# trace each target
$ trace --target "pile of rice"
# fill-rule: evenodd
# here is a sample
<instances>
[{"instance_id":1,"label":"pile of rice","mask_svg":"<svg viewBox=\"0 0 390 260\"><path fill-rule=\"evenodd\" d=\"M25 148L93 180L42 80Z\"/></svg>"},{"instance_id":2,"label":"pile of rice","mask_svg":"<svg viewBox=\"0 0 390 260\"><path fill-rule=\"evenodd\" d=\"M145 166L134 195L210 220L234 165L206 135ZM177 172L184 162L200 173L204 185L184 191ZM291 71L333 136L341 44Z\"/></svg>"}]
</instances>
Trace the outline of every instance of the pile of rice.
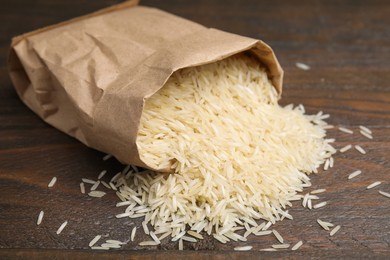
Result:
<instances>
[{"instance_id":1,"label":"pile of rice","mask_svg":"<svg viewBox=\"0 0 390 260\"><path fill-rule=\"evenodd\" d=\"M302 105L295 108L291 105L284 107L277 105L278 95L268 78L265 70L257 60L247 54L239 54L215 63L184 69L174 73L161 90L147 100L141 120L137 141L141 157L147 164L156 168L171 169L171 174L150 171L134 174L125 174L115 182L119 188L117 195L124 201L129 201L126 211L131 218L145 217L144 225L149 224L155 228L153 234L165 234L177 239L190 229L198 233L205 231L222 242L245 239L234 232L244 227L259 227L259 219L273 223L286 217L292 218L286 209L302 189L311 185L307 174L313 172L336 151L331 145L332 140L326 138L326 125L321 115L306 115Z\"/></svg>"}]
</instances>

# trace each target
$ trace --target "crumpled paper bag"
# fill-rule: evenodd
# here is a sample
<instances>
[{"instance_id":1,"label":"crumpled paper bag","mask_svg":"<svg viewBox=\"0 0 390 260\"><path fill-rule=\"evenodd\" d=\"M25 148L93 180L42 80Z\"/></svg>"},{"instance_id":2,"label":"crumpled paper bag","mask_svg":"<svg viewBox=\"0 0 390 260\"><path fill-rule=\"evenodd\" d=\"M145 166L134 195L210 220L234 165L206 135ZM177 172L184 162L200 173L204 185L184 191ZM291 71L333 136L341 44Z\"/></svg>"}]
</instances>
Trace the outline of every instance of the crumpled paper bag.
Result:
<instances>
[{"instance_id":1,"label":"crumpled paper bag","mask_svg":"<svg viewBox=\"0 0 390 260\"><path fill-rule=\"evenodd\" d=\"M136 143L137 134L145 101L163 86L172 73L182 68L210 63L244 51L250 51L268 70L268 75L278 92L281 93L283 72L271 48L262 41L225 32L204 26L154 8L138 6L138 1L128 1L91 14L16 37L12 41L8 62L11 79L21 100L46 122L81 141L88 146L113 155L123 163L149 168L140 158ZM152 169L163 171L170 169Z\"/></svg>"}]
</instances>

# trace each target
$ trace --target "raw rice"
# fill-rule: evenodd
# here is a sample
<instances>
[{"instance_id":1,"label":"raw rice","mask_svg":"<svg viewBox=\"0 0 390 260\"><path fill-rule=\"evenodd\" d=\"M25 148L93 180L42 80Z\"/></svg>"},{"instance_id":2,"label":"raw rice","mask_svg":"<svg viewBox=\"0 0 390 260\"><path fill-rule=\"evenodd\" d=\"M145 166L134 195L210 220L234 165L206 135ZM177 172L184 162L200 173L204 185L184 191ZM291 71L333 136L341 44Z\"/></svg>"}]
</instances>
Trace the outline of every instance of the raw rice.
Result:
<instances>
[{"instance_id":1,"label":"raw rice","mask_svg":"<svg viewBox=\"0 0 390 260\"><path fill-rule=\"evenodd\" d=\"M188 234L194 237L199 239L203 239L203 236L202 235L191 230L187 231L187 233Z\"/></svg>"},{"instance_id":2,"label":"raw rice","mask_svg":"<svg viewBox=\"0 0 390 260\"><path fill-rule=\"evenodd\" d=\"M364 126L360 125L359 128L363 131L371 135L372 135L372 131L368 128Z\"/></svg>"},{"instance_id":3,"label":"raw rice","mask_svg":"<svg viewBox=\"0 0 390 260\"><path fill-rule=\"evenodd\" d=\"M281 244L283 244L284 240L283 238L279 233L279 232L274 229L272 231L274 235Z\"/></svg>"},{"instance_id":4,"label":"raw rice","mask_svg":"<svg viewBox=\"0 0 390 260\"><path fill-rule=\"evenodd\" d=\"M272 231L267 230L265 231L261 231L253 233L257 236L261 236L268 235L272 233Z\"/></svg>"},{"instance_id":5,"label":"raw rice","mask_svg":"<svg viewBox=\"0 0 390 260\"><path fill-rule=\"evenodd\" d=\"M44 213L43 211L40 211L39 216L38 214L37 225L40 225L43 219Z\"/></svg>"},{"instance_id":6,"label":"raw rice","mask_svg":"<svg viewBox=\"0 0 390 260\"><path fill-rule=\"evenodd\" d=\"M96 190L99 185L100 185L100 181L97 181L91 188L90 190L92 191Z\"/></svg>"},{"instance_id":7,"label":"raw rice","mask_svg":"<svg viewBox=\"0 0 390 260\"><path fill-rule=\"evenodd\" d=\"M48 186L50 188L54 186L57 180L56 176L55 178L54 176L49 183Z\"/></svg>"},{"instance_id":8,"label":"raw rice","mask_svg":"<svg viewBox=\"0 0 390 260\"><path fill-rule=\"evenodd\" d=\"M85 194L85 186L83 182L81 182L80 185L80 190L82 194Z\"/></svg>"},{"instance_id":9,"label":"raw rice","mask_svg":"<svg viewBox=\"0 0 390 260\"><path fill-rule=\"evenodd\" d=\"M328 204L327 203L325 200L324 202L320 202L320 203L314 205L313 208L316 209L323 207Z\"/></svg>"},{"instance_id":10,"label":"raw rice","mask_svg":"<svg viewBox=\"0 0 390 260\"><path fill-rule=\"evenodd\" d=\"M100 247L111 248L118 248L116 249L121 248L121 245L117 244L108 243L104 243L100 245L102 246Z\"/></svg>"},{"instance_id":11,"label":"raw rice","mask_svg":"<svg viewBox=\"0 0 390 260\"><path fill-rule=\"evenodd\" d=\"M183 245L183 241L184 240L180 239L178 244L178 248L181 252L182 251L184 246Z\"/></svg>"},{"instance_id":12,"label":"raw rice","mask_svg":"<svg viewBox=\"0 0 390 260\"><path fill-rule=\"evenodd\" d=\"M382 191L379 191L380 194L386 197L390 198L390 193Z\"/></svg>"},{"instance_id":13,"label":"raw rice","mask_svg":"<svg viewBox=\"0 0 390 260\"><path fill-rule=\"evenodd\" d=\"M348 176L348 179L351 179L361 174L363 172L361 170L357 170L355 171Z\"/></svg>"},{"instance_id":14,"label":"raw rice","mask_svg":"<svg viewBox=\"0 0 390 260\"><path fill-rule=\"evenodd\" d=\"M131 234L131 241L134 241L137 229L137 227L133 227Z\"/></svg>"},{"instance_id":15,"label":"raw rice","mask_svg":"<svg viewBox=\"0 0 390 260\"><path fill-rule=\"evenodd\" d=\"M366 154L366 151L359 145L355 145L355 149L358 151L362 154Z\"/></svg>"},{"instance_id":16,"label":"raw rice","mask_svg":"<svg viewBox=\"0 0 390 260\"><path fill-rule=\"evenodd\" d=\"M310 66L306 64L300 62L296 62L296 67L302 70L306 70L304 71L310 70Z\"/></svg>"},{"instance_id":17,"label":"raw rice","mask_svg":"<svg viewBox=\"0 0 390 260\"><path fill-rule=\"evenodd\" d=\"M234 250L237 251L248 251L252 249L254 247L252 246L241 246L237 247L234 247Z\"/></svg>"},{"instance_id":18,"label":"raw rice","mask_svg":"<svg viewBox=\"0 0 390 260\"><path fill-rule=\"evenodd\" d=\"M364 136L369 139L373 139L373 136L370 134L364 131L360 130L360 133Z\"/></svg>"},{"instance_id":19,"label":"raw rice","mask_svg":"<svg viewBox=\"0 0 390 260\"><path fill-rule=\"evenodd\" d=\"M143 229L145 234L149 235L149 231L146 221L143 221L142 224Z\"/></svg>"},{"instance_id":20,"label":"raw rice","mask_svg":"<svg viewBox=\"0 0 390 260\"><path fill-rule=\"evenodd\" d=\"M123 242L118 240L114 240L110 239L111 240L106 240L106 243L115 244L122 245L127 244Z\"/></svg>"},{"instance_id":21,"label":"raw rice","mask_svg":"<svg viewBox=\"0 0 390 260\"><path fill-rule=\"evenodd\" d=\"M63 222L56 232L57 236L58 235L61 233L68 223L66 220L65 222Z\"/></svg>"},{"instance_id":22,"label":"raw rice","mask_svg":"<svg viewBox=\"0 0 390 260\"><path fill-rule=\"evenodd\" d=\"M183 241L192 242L192 243L196 243L197 241L195 238L183 235L181 238Z\"/></svg>"},{"instance_id":23,"label":"raw rice","mask_svg":"<svg viewBox=\"0 0 390 260\"><path fill-rule=\"evenodd\" d=\"M102 191L98 191L94 190L96 191L91 191L87 194L92 197L96 197L99 198L104 196L105 194L106 196L106 193Z\"/></svg>"},{"instance_id":24,"label":"raw rice","mask_svg":"<svg viewBox=\"0 0 390 260\"><path fill-rule=\"evenodd\" d=\"M149 234L156 243L160 244L161 242L157 236L155 235L153 231L150 231Z\"/></svg>"},{"instance_id":25,"label":"raw rice","mask_svg":"<svg viewBox=\"0 0 390 260\"><path fill-rule=\"evenodd\" d=\"M97 182L86 178L82 178L82 181L85 183L91 184L95 184Z\"/></svg>"},{"instance_id":26,"label":"raw rice","mask_svg":"<svg viewBox=\"0 0 390 260\"><path fill-rule=\"evenodd\" d=\"M367 189L371 189L381 184L381 181L377 181L373 183L372 183L365 188Z\"/></svg>"},{"instance_id":27,"label":"raw rice","mask_svg":"<svg viewBox=\"0 0 390 260\"><path fill-rule=\"evenodd\" d=\"M326 191L326 189L317 189L310 192L312 194L317 194L322 193Z\"/></svg>"},{"instance_id":28,"label":"raw rice","mask_svg":"<svg viewBox=\"0 0 390 260\"><path fill-rule=\"evenodd\" d=\"M335 140L326 139L325 120L329 115L306 115L303 105L282 107L277 104L278 94L268 79L266 71L254 60L245 54L235 56L215 63L179 70L171 76L163 87L145 101L136 142L141 160L152 168L168 170L176 174L164 174L146 170L139 174L125 174L119 173L113 177L112 181L118 190L117 194L121 201L131 201L147 207L140 213L135 212L130 218L141 217L156 230L163 230L163 233L170 232L173 240L179 240L186 232L187 227L197 233L204 232L213 236L223 244L231 240L247 240L244 236L234 233L233 229L245 226L255 234L251 228L258 226L257 221L262 220L268 223L261 229L265 230L285 217L292 218L284 209L291 205L290 199L297 197L296 193L311 185L308 174L313 172L336 152L330 143ZM137 173L141 169L130 166Z\"/></svg>"},{"instance_id":29,"label":"raw rice","mask_svg":"<svg viewBox=\"0 0 390 260\"><path fill-rule=\"evenodd\" d=\"M330 165L330 161L328 158L325 162L323 170L324 169L326 172L326 169L327 171Z\"/></svg>"},{"instance_id":30,"label":"raw rice","mask_svg":"<svg viewBox=\"0 0 390 260\"><path fill-rule=\"evenodd\" d=\"M104 170L103 171L102 170L98 176L99 181L102 177L103 179L103 177L107 172L108 171Z\"/></svg>"},{"instance_id":31,"label":"raw rice","mask_svg":"<svg viewBox=\"0 0 390 260\"><path fill-rule=\"evenodd\" d=\"M294 251L300 248L303 244L303 242L301 241L297 242L291 249L293 251Z\"/></svg>"},{"instance_id":32,"label":"raw rice","mask_svg":"<svg viewBox=\"0 0 390 260\"><path fill-rule=\"evenodd\" d=\"M340 225L337 225L335 228L334 227L330 233L330 236L334 236L332 235L336 234L336 232L338 232L341 227Z\"/></svg>"},{"instance_id":33,"label":"raw rice","mask_svg":"<svg viewBox=\"0 0 390 260\"><path fill-rule=\"evenodd\" d=\"M271 248L280 249L286 249L290 247L290 244L275 244L271 246L273 247Z\"/></svg>"},{"instance_id":34,"label":"raw rice","mask_svg":"<svg viewBox=\"0 0 390 260\"><path fill-rule=\"evenodd\" d=\"M338 129L343 132L345 133L352 134L353 134L353 131L344 127L339 127Z\"/></svg>"},{"instance_id":35,"label":"raw rice","mask_svg":"<svg viewBox=\"0 0 390 260\"><path fill-rule=\"evenodd\" d=\"M121 218L128 217L134 214L135 213L131 211L129 212L121 213L114 216L117 218Z\"/></svg>"},{"instance_id":36,"label":"raw rice","mask_svg":"<svg viewBox=\"0 0 390 260\"><path fill-rule=\"evenodd\" d=\"M143 241L138 244L140 246L156 246L159 244L155 241Z\"/></svg>"},{"instance_id":37,"label":"raw rice","mask_svg":"<svg viewBox=\"0 0 390 260\"><path fill-rule=\"evenodd\" d=\"M102 161L105 161L111 158L113 156L110 154L105 155L102 159L104 160Z\"/></svg>"},{"instance_id":38,"label":"raw rice","mask_svg":"<svg viewBox=\"0 0 390 260\"><path fill-rule=\"evenodd\" d=\"M351 146L353 145L349 144L343 147L339 150L342 154L343 153L347 151L353 147Z\"/></svg>"},{"instance_id":39,"label":"raw rice","mask_svg":"<svg viewBox=\"0 0 390 260\"><path fill-rule=\"evenodd\" d=\"M332 157L331 156L329 160L330 162L329 167L332 168L333 168L334 164L334 158Z\"/></svg>"},{"instance_id":40,"label":"raw rice","mask_svg":"<svg viewBox=\"0 0 390 260\"><path fill-rule=\"evenodd\" d=\"M260 249L260 251L269 251L269 252L273 251L277 251L277 249L273 248L263 248L265 249Z\"/></svg>"},{"instance_id":41,"label":"raw rice","mask_svg":"<svg viewBox=\"0 0 390 260\"><path fill-rule=\"evenodd\" d=\"M329 222L326 222L319 219L317 219L317 223L324 229L328 231L329 231L331 226L332 227L335 225Z\"/></svg>"},{"instance_id":42,"label":"raw rice","mask_svg":"<svg viewBox=\"0 0 390 260\"><path fill-rule=\"evenodd\" d=\"M98 235L94 237L89 243L89 247L93 247L97 242L99 239L100 241L101 235Z\"/></svg>"},{"instance_id":43,"label":"raw rice","mask_svg":"<svg viewBox=\"0 0 390 260\"><path fill-rule=\"evenodd\" d=\"M91 247L92 250L108 250L111 248L105 247L98 246L94 247Z\"/></svg>"},{"instance_id":44,"label":"raw rice","mask_svg":"<svg viewBox=\"0 0 390 260\"><path fill-rule=\"evenodd\" d=\"M111 189L111 186L106 183L105 181L101 181L101 184L106 187L106 188Z\"/></svg>"}]
</instances>

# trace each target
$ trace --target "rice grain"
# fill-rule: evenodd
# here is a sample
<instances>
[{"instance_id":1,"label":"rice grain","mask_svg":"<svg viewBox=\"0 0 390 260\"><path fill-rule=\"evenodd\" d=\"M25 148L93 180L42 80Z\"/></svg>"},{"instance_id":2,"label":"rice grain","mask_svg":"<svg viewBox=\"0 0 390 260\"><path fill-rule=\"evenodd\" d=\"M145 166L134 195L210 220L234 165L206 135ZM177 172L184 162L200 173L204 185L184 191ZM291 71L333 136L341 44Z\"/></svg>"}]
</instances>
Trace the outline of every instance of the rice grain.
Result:
<instances>
[{"instance_id":1,"label":"rice grain","mask_svg":"<svg viewBox=\"0 0 390 260\"><path fill-rule=\"evenodd\" d=\"M371 189L381 184L383 182L379 181L375 181L377 182L372 183L365 188L367 189Z\"/></svg>"},{"instance_id":2,"label":"rice grain","mask_svg":"<svg viewBox=\"0 0 390 260\"><path fill-rule=\"evenodd\" d=\"M44 213L43 211L40 211L39 216L38 214L37 225L40 225L43 219Z\"/></svg>"},{"instance_id":3,"label":"rice grain","mask_svg":"<svg viewBox=\"0 0 390 260\"><path fill-rule=\"evenodd\" d=\"M342 226L338 225L336 227L331 230L330 235L331 236L335 235L339 230L341 227Z\"/></svg>"},{"instance_id":4,"label":"rice grain","mask_svg":"<svg viewBox=\"0 0 390 260\"><path fill-rule=\"evenodd\" d=\"M61 233L68 223L68 221L64 221L66 222L63 222L56 232L57 236L58 235Z\"/></svg>"},{"instance_id":5,"label":"rice grain","mask_svg":"<svg viewBox=\"0 0 390 260\"><path fill-rule=\"evenodd\" d=\"M54 176L49 183L48 186L50 188L54 186L57 180L56 176L55 178Z\"/></svg>"}]
</instances>

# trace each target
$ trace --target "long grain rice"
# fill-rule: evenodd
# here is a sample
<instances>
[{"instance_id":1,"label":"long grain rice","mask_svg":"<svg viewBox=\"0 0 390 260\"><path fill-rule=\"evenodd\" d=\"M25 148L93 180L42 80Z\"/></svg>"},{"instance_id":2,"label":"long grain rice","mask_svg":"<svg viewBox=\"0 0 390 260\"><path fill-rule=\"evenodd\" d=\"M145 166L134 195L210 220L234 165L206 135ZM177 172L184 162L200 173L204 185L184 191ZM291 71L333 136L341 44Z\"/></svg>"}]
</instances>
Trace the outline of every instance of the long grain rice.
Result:
<instances>
[{"instance_id":1,"label":"long grain rice","mask_svg":"<svg viewBox=\"0 0 390 260\"><path fill-rule=\"evenodd\" d=\"M40 225L43 219L44 213L44 211L40 211L39 216L38 214L37 225Z\"/></svg>"},{"instance_id":2,"label":"long grain rice","mask_svg":"<svg viewBox=\"0 0 390 260\"><path fill-rule=\"evenodd\" d=\"M335 235L339 230L341 227L342 226L338 225L336 227L331 230L330 235L331 236Z\"/></svg>"},{"instance_id":3,"label":"long grain rice","mask_svg":"<svg viewBox=\"0 0 390 260\"><path fill-rule=\"evenodd\" d=\"M131 239L130 237L131 241L134 241L137 229L137 227L133 227L132 231L131 232Z\"/></svg>"},{"instance_id":4,"label":"long grain rice","mask_svg":"<svg viewBox=\"0 0 390 260\"><path fill-rule=\"evenodd\" d=\"M98 191L94 190L96 191L91 191L87 194L92 197L96 197L99 198L104 196L105 194L106 196L106 193L102 191Z\"/></svg>"},{"instance_id":5,"label":"long grain rice","mask_svg":"<svg viewBox=\"0 0 390 260\"><path fill-rule=\"evenodd\" d=\"M97 182L92 180L91 179L83 178L82 178L82 181L85 183L90 184L94 184Z\"/></svg>"},{"instance_id":6,"label":"long grain rice","mask_svg":"<svg viewBox=\"0 0 390 260\"><path fill-rule=\"evenodd\" d=\"M304 71L310 70L310 66L306 64L300 62L296 62L296 67L302 70L306 70Z\"/></svg>"},{"instance_id":7,"label":"long grain rice","mask_svg":"<svg viewBox=\"0 0 390 260\"><path fill-rule=\"evenodd\" d=\"M358 151L362 154L366 154L366 151L359 145L355 145L355 149Z\"/></svg>"},{"instance_id":8,"label":"long grain rice","mask_svg":"<svg viewBox=\"0 0 390 260\"><path fill-rule=\"evenodd\" d=\"M273 247L271 248L280 249L286 249L290 247L290 244L275 244L271 246Z\"/></svg>"},{"instance_id":9,"label":"long grain rice","mask_svg":"<svg viewBox=\"0 0 390 260\"><path fill-rule=\"evenodd\" d=\"M97 242L98 241L100 240L101 236L102 235L96 235L89 243L89 247L93 247Z\"/></svg>"},{"instance_id":10,"label":"long grain rice","mask_svg":"<svg viewBox=\"0 0 390 260\"><path fill-rule=\"evenodd\" d=\"M371 189L375 187L376 187L382 183L381 181L377 181L373 183L372 183L365 188L367 189Z\"/></svg>"},{"instance_id":11,"label":"long grain rice","mask_svg":"<svg viewBox=\"0 0 390 260\"><path fill-rule=\"evenodd\" d=\"M342 154L343 153L347 151L353 147L351 146L353 145L349 144L343 147L339 150Z\"/></svg>"},{"instance_id":12,"label":"long grain rice","mask_svg":"<svg viewBox=\"0 0 390 260\"><path fill-rule=\"evenodd\" d=\"M348 179L351 179L361 174L363 172L361 170L357 170L353 172L348 176Z\"/></svg>"},{"instance_id":13,"label":"long grain rice","mask_svg":"<svg viewBox=\"0 0 390 260\"><path fill-rule=\"evenodd\" d=\"M113 156L110 154L105 155L102 159L104 160L102 161L105 161L111 158Z\"/></svg>"},{"instance_id":14,"label":"long grain rice","mask_svg":"<svg viewBox=\"0 0 390 260\"><path fill-rule=\"evenodd\" d=\"M80 185L80 190L82 194L85 194L85 187L84 182L81 182Z\"/></svg>"},{"instance_id":15,"label":"long grain rice","mask_svg":"<svg viewBox=\"0 0 390 260\"><path fill-rule=\"evenodd\" d=\"M274 235L281 244L283 244L284 240L283 238L279 233L279 232L274 229L272 231Z\"/></svg>"},{"instance_id":16,"label":"long grain rice","mask_svg":"<svg viewBox=\"0 0 390 260\"><path fill-rule=\"evenodd\" d=\"M323 207L327 205L327 203L328 202L325 201L321 202L317 204L314 205L313 208L316 209Z\"/></svg>"},{"instance_id":17,"label":"long grain rice","mask_svg":"<svg viewBox=\"0 0 390 260\"><path fill-rule=\"evenodd\" d=\"M153 240L151 241L143 241L138 244L140 246L156 246L159 244L155 241Z\"/></svg>"},{"instance_id":18,"label":"long grain rice","mask_svg":"<svg viewBox=\"0 0 390 260\"><path fill-rule=\"evenodd\" d=\"M107 247L95 246L97 247L91 247L92 250L108 250L111 248Z\"/></svg>"},{"instance_id":19,"label":"long grain rice","mask_svg":"<svg viewBox=\"0 0 390 260\"><path fill-rule=\"evenodd\" d=\"M360 130L360 133L364 136L369 139L373 139L373 136L370 134L364 131Z\"/></svg>"},{"instance_id":20,"label":"long grain rice","mask_svg":"<svg viewBox=\"0 0 390 260\"><path fill-rule=\"evenodd\" d=\"M317 194L322 193L326 191L326 189L317 189L310 192L312 194Z\"/></svg>"},{"instance_id":21,"label":"long grain rice","mask_svg":"<svg viewBox=\"0 0 390 260\"><path fill-rule=\"evenodd\" d=\"M298 250L303 244L303 242L301 241L297 242L291 249L293 251Z\"/></svg>"},{"instance_id":22,"label":"long grain rice","mask_svg":"<svg viewBox=\"0 0 390 260\"><path fill-rule=\"evenodd\" d=\"M50 188L54 186L57 180L56 176L55 178L54 176L49 183L48 186Z\"/></svg>"},{"instance_id":23,"label":"long grain rice","mask_svg":"<svg viewBox=\"0 0 390 260\"><path fill-rule=\"evenodd\" d=\"M252 246L241 246L237 247L234 247L234 250L237 251L248 251L252 249L254 247Z\"/></svg>"},{"instance_id":24,"label":"long grain rice","mask_svg":"<svg viewBox=\"0 0 390 260\"><path fill-rule=\"evenodd\" d=\"M347 128L343 127L339 127L338 129L342 132L350 134L353 134L353 131Z\"/></svg>"},{"instance_id":25,"label":"long grain rice","mask_svg":"<svg viewBox=\"0 0 390 260\"><path fill-rule=\"evenodd\" d=\"M97 181L91 188L90 190L93 191L97 189L100 184L100 181Z\"/></svg>"},{"instance_id":26,"label":"long grain rice","mask_svg":"<svg viewBox=\"0 0 390 260\"><path fill-rule=\"evenodd\" d=\"M365 126L360 125L359 128L363 131L371 135L372 135L372 131L368 128Z\"/></svg>"},{"instance_id":27,"label":"long grain rice","mask_svg":"<svg viewBox=\"0 0 390 260\"><path fill-rule=\"evenodd\" d=\"M101 244L101 247L110 248L114 248L118 249L121 248L121 245L117 244L108 243L105 243Z\"/></svg>"},{"instance_id":28,"label":"long grain rice","mask_svg":"<svg viewBox=\"0 0 390 260\"><path fill-rule=\"evenodd\" d=\"M59 235L67 225L68 223L68 221L64 221L66 222L63 222L56 232L57 235Z\"/></svg>"},{"instance_id":29,"label":"long grain rice","mask_svg":"<svg viewBox=\"0 0 390 260\"><path fill-rule=\"evenodd\" d=\"M302 105L281 107L277 104L278 94L268 79L266 71L256 61L244 55L232 57L216 63L180 70L173 74L162 89L146 100L136 142L141 159L152 168L170 169L176 174L166 174L156 173L148 170L139 174L125 174L120 172L111 179L118 191L117 196L123 201L131 201L148 207L129 217L134 218L143 216L152 227L172 233L173 239L180 239L186 232L186 225L198 233L204 231L223 243L233 239L246 241L245 237L234 233L233 228L240 226L247 226L256 235L262 231L254 232L251 227L259 227L256 221L261 219L268 222L261 229L265 230L278 220L292 216L285 212L285 207L291 205L290 199L296 198L296 193L311 185L308 174L316 171L319 166L331 157L336 151L331 145L332 140L325 141L326 115L309 116ZM139 172L138 168L130 166L135 172Z\"/></svg>"},{"instance_id":30,"label":"long grain rice","mask_svg":"<svg viewBox=\"0 0 390 260\"><path fill-rule=\"evenodd\" d=\"M390 193L382 191L379 191L380 194L386 197L390 198Z\"/></svg>"},{"instance_id":31,"label":"long grain rice","mask_svg":"<svg viewBox=\"0 0 390 260\"><path fill-rule=\"evenodd\" d=\"M104 177L104 176L107 172L108 171L104 170L100 172L98 176L98 178L99 180Z\"/></svg>"}]
</instances>

